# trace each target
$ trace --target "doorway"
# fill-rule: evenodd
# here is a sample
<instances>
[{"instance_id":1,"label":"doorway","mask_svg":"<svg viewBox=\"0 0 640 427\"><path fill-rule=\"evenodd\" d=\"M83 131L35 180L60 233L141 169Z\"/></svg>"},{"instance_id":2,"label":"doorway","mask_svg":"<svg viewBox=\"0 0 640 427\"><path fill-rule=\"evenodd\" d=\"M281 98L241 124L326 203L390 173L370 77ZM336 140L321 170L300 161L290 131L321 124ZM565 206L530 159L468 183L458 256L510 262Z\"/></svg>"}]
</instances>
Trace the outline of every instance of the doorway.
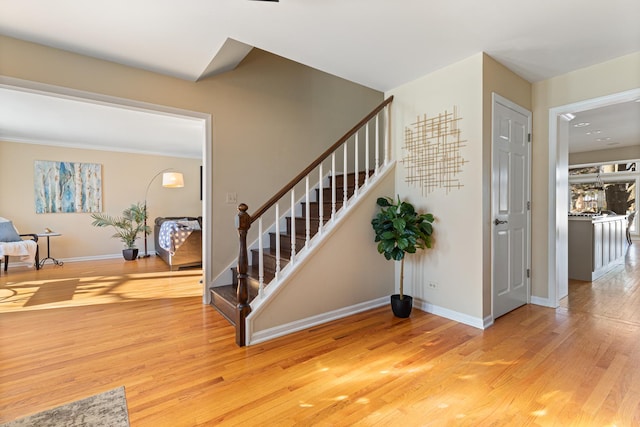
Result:
<instances>
[{"instance_id":1,"label":"doorway","mask_svg":"<svg viewBox=\"0 0 640 427\"><path fill-rule=\"evenodd\" d=\"M192 122L199 123L203 130L198 137L201 141L202 151L203 179L202 184L202 204L203 230L209 230L212 223L212 209L210 205L210 189L209 184L212 179L211 163L212 151L211 136L212 132L211 128L212 124L210 114L203 113L116 97L24 80L0 76L0 87L18 92L42 95L46 98L58 101L70 100L86 103L88 107L108 107L114 110L142 113L155 116L160 120L164 117L182 118ZM204 232L202 255L203 259L203 290L202 294L203 302L207 304L206 284L212 282L210 247L211 249L212 236L211 231ZM131 125L136 123L132 120Z\"/></svg>"},{"instance_id":2,"label":"doorway","mask_svg":"<svg viewBox=\"0 0 640 427\"><path fill-rule=\"evenodd\" d=\"M640 88L552 108L549 111L549 197L548 258L549 272L548 289L549 303L554 307L558 307L568 284L568 231L568 208L569 204L568 169L569 165L568 156L569 146L568 129L569 123L567 115L592 109L635 100L640 97Z\"/></svg>"}]
</instances>

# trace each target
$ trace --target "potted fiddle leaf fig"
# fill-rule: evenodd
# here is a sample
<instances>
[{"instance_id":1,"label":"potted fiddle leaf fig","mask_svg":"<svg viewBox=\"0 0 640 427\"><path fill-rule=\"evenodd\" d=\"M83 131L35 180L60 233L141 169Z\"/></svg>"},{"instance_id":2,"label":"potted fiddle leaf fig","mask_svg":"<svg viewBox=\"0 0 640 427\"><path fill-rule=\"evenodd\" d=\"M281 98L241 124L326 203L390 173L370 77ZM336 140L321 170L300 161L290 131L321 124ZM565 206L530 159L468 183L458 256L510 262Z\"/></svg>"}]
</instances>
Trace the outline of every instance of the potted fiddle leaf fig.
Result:
<instances>
[{"instance_id":1,"label":"potted fiddle leaf fig","mask_svg":"<svg viewBox=\"0 0 640 427\"><path fill-rule=\"evenodd\" d=\"M430 213L421 214L416 212L412 204L400 200L398 195L397 202L388 197L378 198L376 203L380 209L371 222L375 233L375 240L378 244L376 249L388 260L401 261L399 289L399 294L391 295L391 304L394 315L403 318L409 317L412 309L412 297L403 293L404 259L406 254L416 253L418 249L431 248L432 244L431 238L433 231L434 216Z\"/></svg>"},{"instance_id":2,"label":"potted fiddle leaf fig","mask_svg":"<svg viewBox=\"0 0 640 427\"><path fill-rule=\"evenodd\" d=\"M151 228L145 225L146 209L141 203L136 203L122 211L122 216L113 216L106 214L93 213L91 216L94 220L91 225L98 227L104 227L111 226L117 231L112 237L120 239L123 243L125 247L123 250L123 256L125 260L135 260L138 254L138 250L134 244L141 232L142 233L150 234Z\"/></svg>"}]
</instances>

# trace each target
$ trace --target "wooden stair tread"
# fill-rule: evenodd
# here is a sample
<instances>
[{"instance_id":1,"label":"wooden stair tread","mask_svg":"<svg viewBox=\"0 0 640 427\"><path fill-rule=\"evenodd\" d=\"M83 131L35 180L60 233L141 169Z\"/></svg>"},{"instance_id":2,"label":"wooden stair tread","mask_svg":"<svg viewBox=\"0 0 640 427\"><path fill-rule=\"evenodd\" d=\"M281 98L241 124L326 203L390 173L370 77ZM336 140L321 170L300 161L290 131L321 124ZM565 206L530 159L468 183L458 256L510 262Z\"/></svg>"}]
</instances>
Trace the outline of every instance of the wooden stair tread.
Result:
<instances>
[{"instance_id":1,"label":"wooden stair tread","mask_svg":"<svg viewBox=\"0 0 640 427\"><path fill-rule=\"evenodd\" d=\"M259 284L259 266L248 264L247 275L250 297L252 293L252 289L255 290L254 295L257 295L257 291ZM265 268L263 272L264 274L264 282L268 283L272 280L275 275L275 271L270 269ZM233 266L232 270L233 274L233 286L235 286L237 281L237 268Z\"/></svg>"},{"instance_id":2,"label":"wooden stair tread","mask_svg":"<svg viewBox=\"0 0 640 427\"><path fill-rule=\"evenodd\" d=\"M268 247L270 248L263 248L263 254L265 257L268 256L275 258L276 256L276 249L274 248ZM280 258L283 260L289 261L290 260L291 252L290 250L285 250L281 248L280 253ZM256 254L256 256L259 252L259 249L252 249L251 252Z\"/></svg>"},{"instance_id":3,"label":"wooden stair tread","mask_svg":"<svg viewBox=\"0 0 640 427\"><path fill-rule=\"evenodd\" d=\"M231 300L235 301L237 297L237 293L236 288L234 285L226 285L224 286L220 286L212 288L211 289L212 292L214 292L227 300Z\"/></svg>"}]
</instances>

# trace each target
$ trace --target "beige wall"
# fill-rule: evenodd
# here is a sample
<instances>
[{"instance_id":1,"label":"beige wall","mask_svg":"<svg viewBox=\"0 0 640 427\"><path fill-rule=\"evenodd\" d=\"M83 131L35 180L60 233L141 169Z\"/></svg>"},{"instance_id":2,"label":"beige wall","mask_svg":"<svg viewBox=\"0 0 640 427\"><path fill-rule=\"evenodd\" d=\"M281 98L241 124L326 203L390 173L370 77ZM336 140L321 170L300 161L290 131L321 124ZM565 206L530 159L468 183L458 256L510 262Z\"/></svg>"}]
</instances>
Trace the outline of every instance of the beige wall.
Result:
<instances>
[{"instance_id":1,"label":"beige wall","mask_svg":"<svg viewBox=\"0 0 640 427\"><path fill-rule=\"evenodd\" d=\"M225 203L226 192L237 192L239 201L247 203L252 212L327 147L382 101L381 93L256 49L252 51L236 70L197 82L186 81L6 37L0 37L0 75L12 77L209 114L212 118L212 159L203 159L212 169L211 205L213 216L211 229L213 244L211 253L214 278L237 254L237 239L233 224L237 206Z\"/></svg>"},{"instance_id":2,"label":"beige wall","mask_svg":"<svg viewBox=\"0 0 640 427\"><path fill-rule=\"evenodd\" d=\"M236 256L236 237L232 225L236 206L223 203L227 192L237 192L239 200L249 204L251 212L307 163L382 100L380 93L255 49L235 71L199 82L190 82L0 36L0 75L8 76L211 114L213 149L212 158L203 160L212 167L213 248L211 254L215 275ZM434 249L422 255L408 258L407 267L407 292L433 306L469 317L474 322L487 316L489 266L488 262L489 162L487 97L493 91L533 111L532 178L532 295L541 298L548 297L549 162L548 115L551 108L640 87L640 52L620 58L533 84L529 100L525 82L483 54L478 54L390 91L396 97L392 109L392 139L396 156L401 157L405 126L412 124L419 114L433 115L457 105L462 119L460 127L467 142L462 154L468 161L461 176L463 188L449 192L437 190L422 197L421 189L405 184L406 171L401 163L397 166L395 191L421 209L433 212L437 218ZM4 188L0 200L3 207L6 202ZM438 284L435 290L425 285L430 282ZM112 202L105 199L105 209Z\"/></svg>"},{"instance_id":3,"label":"beige wall","mask_svg":"<svg viewBox=\"0 0 640 427\"><path fill-rule=\"evenodd\" d=\"M300 261L289 281L284 281L278 289L268 291L277 293L277 297L269 299L266 304L260 305L250 314L248 321L250 326L249 339L253 341L267 337L277 336L281 326L302 325L308 327L319 321L324 322L380 304L389 304L389 295L393 293L394 281L394 262L388 261L378 253L370 223L378 209L375 202L378 196L394 193L394 174L392 170L372 187L367 187L367 193L360 195L361 199L340 221L330 234L304 263ZM311 300L313 304L303 303Z\"/></svg>"},{"instance_id":4,"label":"beige wall","mask_svg":"<svg viewBox=\"0 0 640 427\"><path fill-rule=\"evenodd\" d=\"M460 176L463 187L446 192L442 187L423 196L421 187L406 184L407 168L401 162L396 168L396 192L403 198L414 204L418 211L432 212L436 219L434 226L434 248L419 255L409 255L405 262L405 292L425 303L435 313L448 312L460 319L467 316L476 327L482 322L483 268L483 114L482 74L483 54L478 54L392 90L386 95L395 95L392 107L392 138L396 159L403 159L404 129L416 122L416 118L425 114L432 117L457 107L461 119L459 123L462 139L466 140L466 146L461 149L463 158L467 161ZM429 287L429 282L436 284L436 289Z\"/></svg>"},{"instance_id":5,"label":"beige wall","mask_svg":"<svg viewBox=\"0 0 640 427\"><path fill-rule=\"evenodd\" d=\"M447 191L441 188L423 196L421 188L405 183L407 170L402 163L397 168L396 191L416 205L419 209L430 211L436 216L434 249L418 257L408 257L406 265L406 280L408 291L424 302L423 306L429 310L477 326L482 326L491 316L491 167L492 92L496 93L531 111L531 85L486 54L480 53L389 92L395 96L393 106L393 137L396 159L403 157L404 129L416 121L416 116L426 114L429 118L456 105L461 116L460 127L466 145L462 150L462 155L467 162L460 177L463 187ZM429 287L429 283L436 283L436 288Z\"/></svg>"},{"instance_id":6,"label":"beige wall","mask_svg":"<svg viewBox=\"0 0 640 427\"><path fill-rule=\"evenodd\" d=\"M569 154L569 165L575 165L611 161L640 159L640 144L635 146L589 151Z\"/></svg>"},{"instance_id":7,"label":"beige wall","mask_svg":"<svg viewBox=\"0 0 640 427\"><path fill-rule=\"evenodd\" d=\"M640 52L638 52L592 66L574 71L557 77L533 84L533 98L532 177L532 224L533 233L532 244L532 295L542 298L548 298L549 270L549 207L550 179L549 162L550 154L555 158L555 153L549 152L549 109L612 94L640 87Z\"/></svg>"},{"instance_id":8,"label":"beige wall","mask_svg":"<svg viewBox=\"0 0 640 427\"><path fill-rule=\"evenodd\" d=\"M393 115L395 120L393 138L397 155L402 156L403 128L414 121L418 113L436 114L452 104L458 105L464 118L461 124L462 133L470 143L465 150L465 157L471 161L465 167L463 178L465 187L445 195L437 191L422 198L418 190L403 183L405 179L402 166L398 167L397 191L402 195L418 201L434 213L439 220L436 224L436 247L426 259L409 267L416 278L414 295L438 307L478 319L488 315L490 304L490 194L490 104L491 91L495 92L533 112L532 167L532 297L543 304L548 297L549 251L549 129L548 116L550 108L621 92L640 87L640 52L531 85L485 55L476 56L450 66L389 92L395 96ZM465 259L465 270L461 271L455 267L460 259ZM436 290L425 286L432 281L439 283ZM456 235L463 227L468 232ZM482 75L482 82L477 81Z\"/></svg>"},{"instance_id":9,"label":"beige wall","mask_svg":"<svg viewBox=\"0 0 640 427\"><path fill-rule=\"evenodd\" d=\"M115 233L112 228L97 228L90 225L92 221L89 213L56 213L36 214L34 199L34 160L40 160L97 163L102 165L103 211L112 215L120 215L122 210L137 202L143 202L147 185L155 174L166 168L174 168L184 174L185 187L176 189L162 188L161 177L156 178L149 189L148 198L149 225L156 216L200 216L202 211L200 198L199 177L201 160L102 151L20 143L0 142L0 182L4 183L0 199L0 216L12 219L22 233L42 233L46 226L64 235L60 237L51 238L51 249L53 257L67 260L119 256L124 245L117 239L110 238ZM46 242L40 242L41 256L46 256ZM153 251L153 236L148 236L149 252ZM139 239L136 246L143 251L144 247L143 239Z\"/></svg>"}]
</instances>

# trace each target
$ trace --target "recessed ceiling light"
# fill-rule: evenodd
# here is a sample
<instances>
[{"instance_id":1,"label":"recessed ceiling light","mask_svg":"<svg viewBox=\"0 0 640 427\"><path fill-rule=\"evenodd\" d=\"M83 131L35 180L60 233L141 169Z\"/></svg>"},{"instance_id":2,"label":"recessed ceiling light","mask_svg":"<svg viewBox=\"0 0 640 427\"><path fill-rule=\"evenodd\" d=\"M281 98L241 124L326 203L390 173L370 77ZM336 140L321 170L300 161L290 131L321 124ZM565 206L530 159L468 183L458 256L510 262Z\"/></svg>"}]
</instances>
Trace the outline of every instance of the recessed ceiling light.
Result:
<instances>
[{"instance_id":1,"label":"recessed ceiling light","mask_svg":"<svg viewBox=\"0 0 640 427\"><path fill-rule=\"evenodd\" d=\"M605 137L601 138L597 138L596 141L601 142L603 142L611 140L611 138L609 137Z\"/></svg>"},{"instance_id":2,"label":"recessed ceiling light","mask_svg":"<svg viewBox=\"0 0 640 427\"><path fill-rule=\"evenodd\" d=\"M577 128L589 126L591 124L588 122L580 122L573 125L573 126Z\"/></svg>"},{"instance_id":3,"label":"recessed ceiling light","mask_svg":"<svg viewBox=\"0 0 640 427\"><path fill-rule=\"evenodd\" d=\"M565 118L568 121L570 121L574 119L575 117L575 115L571 113L565 113L560 115Z\"/></svg>"}]
</instances>

